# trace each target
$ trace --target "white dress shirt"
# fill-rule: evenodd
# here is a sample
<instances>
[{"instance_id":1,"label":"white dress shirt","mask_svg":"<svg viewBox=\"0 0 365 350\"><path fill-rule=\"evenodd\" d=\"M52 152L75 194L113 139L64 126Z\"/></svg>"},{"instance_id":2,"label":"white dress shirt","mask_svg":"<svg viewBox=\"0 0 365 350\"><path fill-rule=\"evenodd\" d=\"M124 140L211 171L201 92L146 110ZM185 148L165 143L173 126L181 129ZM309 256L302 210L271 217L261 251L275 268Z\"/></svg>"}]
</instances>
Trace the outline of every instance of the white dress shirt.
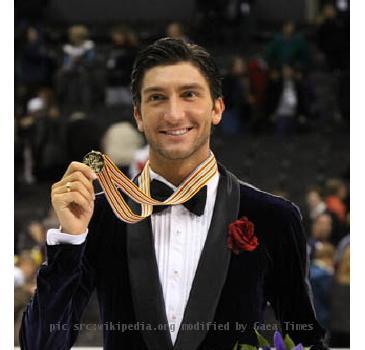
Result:
<instances>
[{"instance_id":1,"label":"white dress shirt","mask_svg":"<svg viewBox=\"0 0 365 350\"><path fill-rule=\"evenodd\" d=\"M175 343L179 327L182 321L199 260L206 240L212 216L215 203L219 178L218 172L207 184L207 199L204 213L201 217L195 215L182 205L177 205L171 206L158 213L151 216L152 229L157 265L158 265L159 277L163 292L166 314L169 325L170 333L173 345ZM63 233L58 229L50 229L47 233L47 244L52 245L63 243L74 244L81 244L86 240L87 232L81 235L76 236ZM177 188L162 177L151 170L150 173L151 179L157 179L165 183L175 191Z\"/></svg>"}]
</instances>

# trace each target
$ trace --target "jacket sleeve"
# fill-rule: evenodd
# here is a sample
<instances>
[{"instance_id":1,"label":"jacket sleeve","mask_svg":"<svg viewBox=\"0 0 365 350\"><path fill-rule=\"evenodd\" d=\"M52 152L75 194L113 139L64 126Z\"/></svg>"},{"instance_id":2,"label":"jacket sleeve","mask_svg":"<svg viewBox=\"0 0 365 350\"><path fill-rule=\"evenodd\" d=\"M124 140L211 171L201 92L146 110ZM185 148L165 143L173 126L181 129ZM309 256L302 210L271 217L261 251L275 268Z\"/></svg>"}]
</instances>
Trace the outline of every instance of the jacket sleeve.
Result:
<instances>
[{"instance_id":1,"label":"jacket sleeve","mask_svg":"<svg viewBox=\"0 0 365 350\"><path fill-rule=\"evenodd\" d=\"M279 213L274 221L276 226L275 235L270 241L269 248L271 259L271 266L266 281L265 288L265 292L267 299L271 304L275 312L277 318L281 324L283 334L288 333L295 343L301 343L305 346L311 346L310 350L319 350L328 349L324 340L325 334L325 330L321 327L316 319L312 299L312 294L308 276L309 272L309 264L306 241L300 215L299 209L288 201L284 208L280 209Z\"/></svg>"},{"instance_id":2,"label":"jacket sleeve","mask_svg":"<svg viewBox=\"0 0 365 350\"><path fill-rule=\"evenodd\" d=\"M92 293L95 285L95 277L97 262L97 256L96 251L93 247L97 246L97 235L101 222L103 209L97 199L93 216L89 226L89 232L85 243L78 245L65 244L55 245L47 245L47 260L38 271L36 292L24 312L19 337L21 349L30 350L52 349L57 350L70 349L77 337L80 319Z\"/></svg>"}]
</instances>

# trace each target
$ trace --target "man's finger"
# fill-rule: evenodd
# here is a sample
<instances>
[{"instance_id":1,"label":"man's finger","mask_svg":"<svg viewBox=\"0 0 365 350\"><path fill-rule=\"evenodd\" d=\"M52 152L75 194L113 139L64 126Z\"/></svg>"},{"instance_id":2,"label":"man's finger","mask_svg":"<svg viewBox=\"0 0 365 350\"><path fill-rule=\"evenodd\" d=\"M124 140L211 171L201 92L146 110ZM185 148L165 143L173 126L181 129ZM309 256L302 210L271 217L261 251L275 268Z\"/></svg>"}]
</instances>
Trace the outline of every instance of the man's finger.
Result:
<instances>
[{"instance_id":1,"label":"man's finger","mask_svg":"<svg viewBox=\"0 0 365 350\"><path fill-rule=\"evenodd\" d=\"M77 171L63 178L56 184L56 188L60 187L64 187L65 189L67 182L71 183L77 181L81 182L86 188L89 192L92 197L94 197L94 188L92 183L88 177L82 172L81 171Z\"/></svg>"},{"instance_id":2,"label":"man's finger","mask_svg":"<svg viewBox=\"0 0 365 350\"><path fill-rule=\"evenodd\" d=\"M97 177L97 176L92 169L88 166L80 162L72 161L74 162L71 162L66 171L63 177L64 178L77 171L79 171L83 173L87 178L91 180L95 180Z\"/></svg>"},{"instance_id":3,"label":"man's finger","mask_svg":"<svg viewBox=\"0 0 365 350\"><path fill-rule=\"evenodd\" d=\"M53 195L58 194L63 194L73 192L78 192L82 195L83 195L86 200L90 202L94 200L94 194L90 193L89 189L85 187L85 184L81 181L71 181L66 183L64 186L59 186L53 190Z\"/></svg>"}]
</instances>

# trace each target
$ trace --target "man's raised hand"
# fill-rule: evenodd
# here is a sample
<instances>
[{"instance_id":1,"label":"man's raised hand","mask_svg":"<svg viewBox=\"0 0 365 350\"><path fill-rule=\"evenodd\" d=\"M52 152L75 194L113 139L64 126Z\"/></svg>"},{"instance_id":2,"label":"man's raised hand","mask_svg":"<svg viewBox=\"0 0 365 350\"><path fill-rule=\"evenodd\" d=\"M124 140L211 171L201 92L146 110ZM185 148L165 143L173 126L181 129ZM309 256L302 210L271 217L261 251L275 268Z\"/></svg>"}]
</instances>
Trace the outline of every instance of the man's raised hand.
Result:
<instances>
[{"instance_id":1,"label":"man's raised hand","mask_svg":"<svg viewBox=\"0 0 365 350\"><path fill-rule=\"evenodd\" d=\"M72 162L68 167L62 179L52 185L51 197L52 205L59 220L61 226L62 232L69 234L77 235L85 233L92 216L94 208L94 200L95 196L92 182L97 178L97 175L85 164L78 162Z\"/></svg>"}]
</instances>

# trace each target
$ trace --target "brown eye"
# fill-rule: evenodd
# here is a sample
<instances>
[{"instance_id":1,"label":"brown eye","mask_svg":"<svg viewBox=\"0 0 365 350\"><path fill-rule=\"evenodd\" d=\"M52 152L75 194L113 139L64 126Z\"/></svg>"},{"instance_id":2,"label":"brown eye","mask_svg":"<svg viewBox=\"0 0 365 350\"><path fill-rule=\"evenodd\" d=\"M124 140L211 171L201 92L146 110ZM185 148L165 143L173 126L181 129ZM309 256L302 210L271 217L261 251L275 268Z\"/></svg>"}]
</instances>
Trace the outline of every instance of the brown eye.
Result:
<instances>
[{"instance_id":1,"label":"brown eye","mask_svg":"<svg viewBox=\"0 0 365 350\"><path fill-rule=\"evenodd\" d=\"M147 99L150 101L158 101L162 99L162 96L160 95L155 94L157 95L152 95Z\"/></svg>"},{"instance_id":2,"label":"brown eye","mask_svg":"<svg viewBox=\"0 0 365 350\"><path fill-rule=\"evenodd\" d=\"M155 101L160 101L164 99L165 97L163 95L159 94L152 94L154 95L150 95L148 98L148 101L154 102Z\"/></svg>"},{"instance_id":3,"label":"brown eye","mask_svg":"<svg viewBox=\"0 0 365 350\"><path fill-rule=\"evenodd\" d=\"M186 90L183 94L184 97L189 98L193 98L197 96L197 93L195 91L189 90L187 92Z\"/></svg>"}]
</instances>

